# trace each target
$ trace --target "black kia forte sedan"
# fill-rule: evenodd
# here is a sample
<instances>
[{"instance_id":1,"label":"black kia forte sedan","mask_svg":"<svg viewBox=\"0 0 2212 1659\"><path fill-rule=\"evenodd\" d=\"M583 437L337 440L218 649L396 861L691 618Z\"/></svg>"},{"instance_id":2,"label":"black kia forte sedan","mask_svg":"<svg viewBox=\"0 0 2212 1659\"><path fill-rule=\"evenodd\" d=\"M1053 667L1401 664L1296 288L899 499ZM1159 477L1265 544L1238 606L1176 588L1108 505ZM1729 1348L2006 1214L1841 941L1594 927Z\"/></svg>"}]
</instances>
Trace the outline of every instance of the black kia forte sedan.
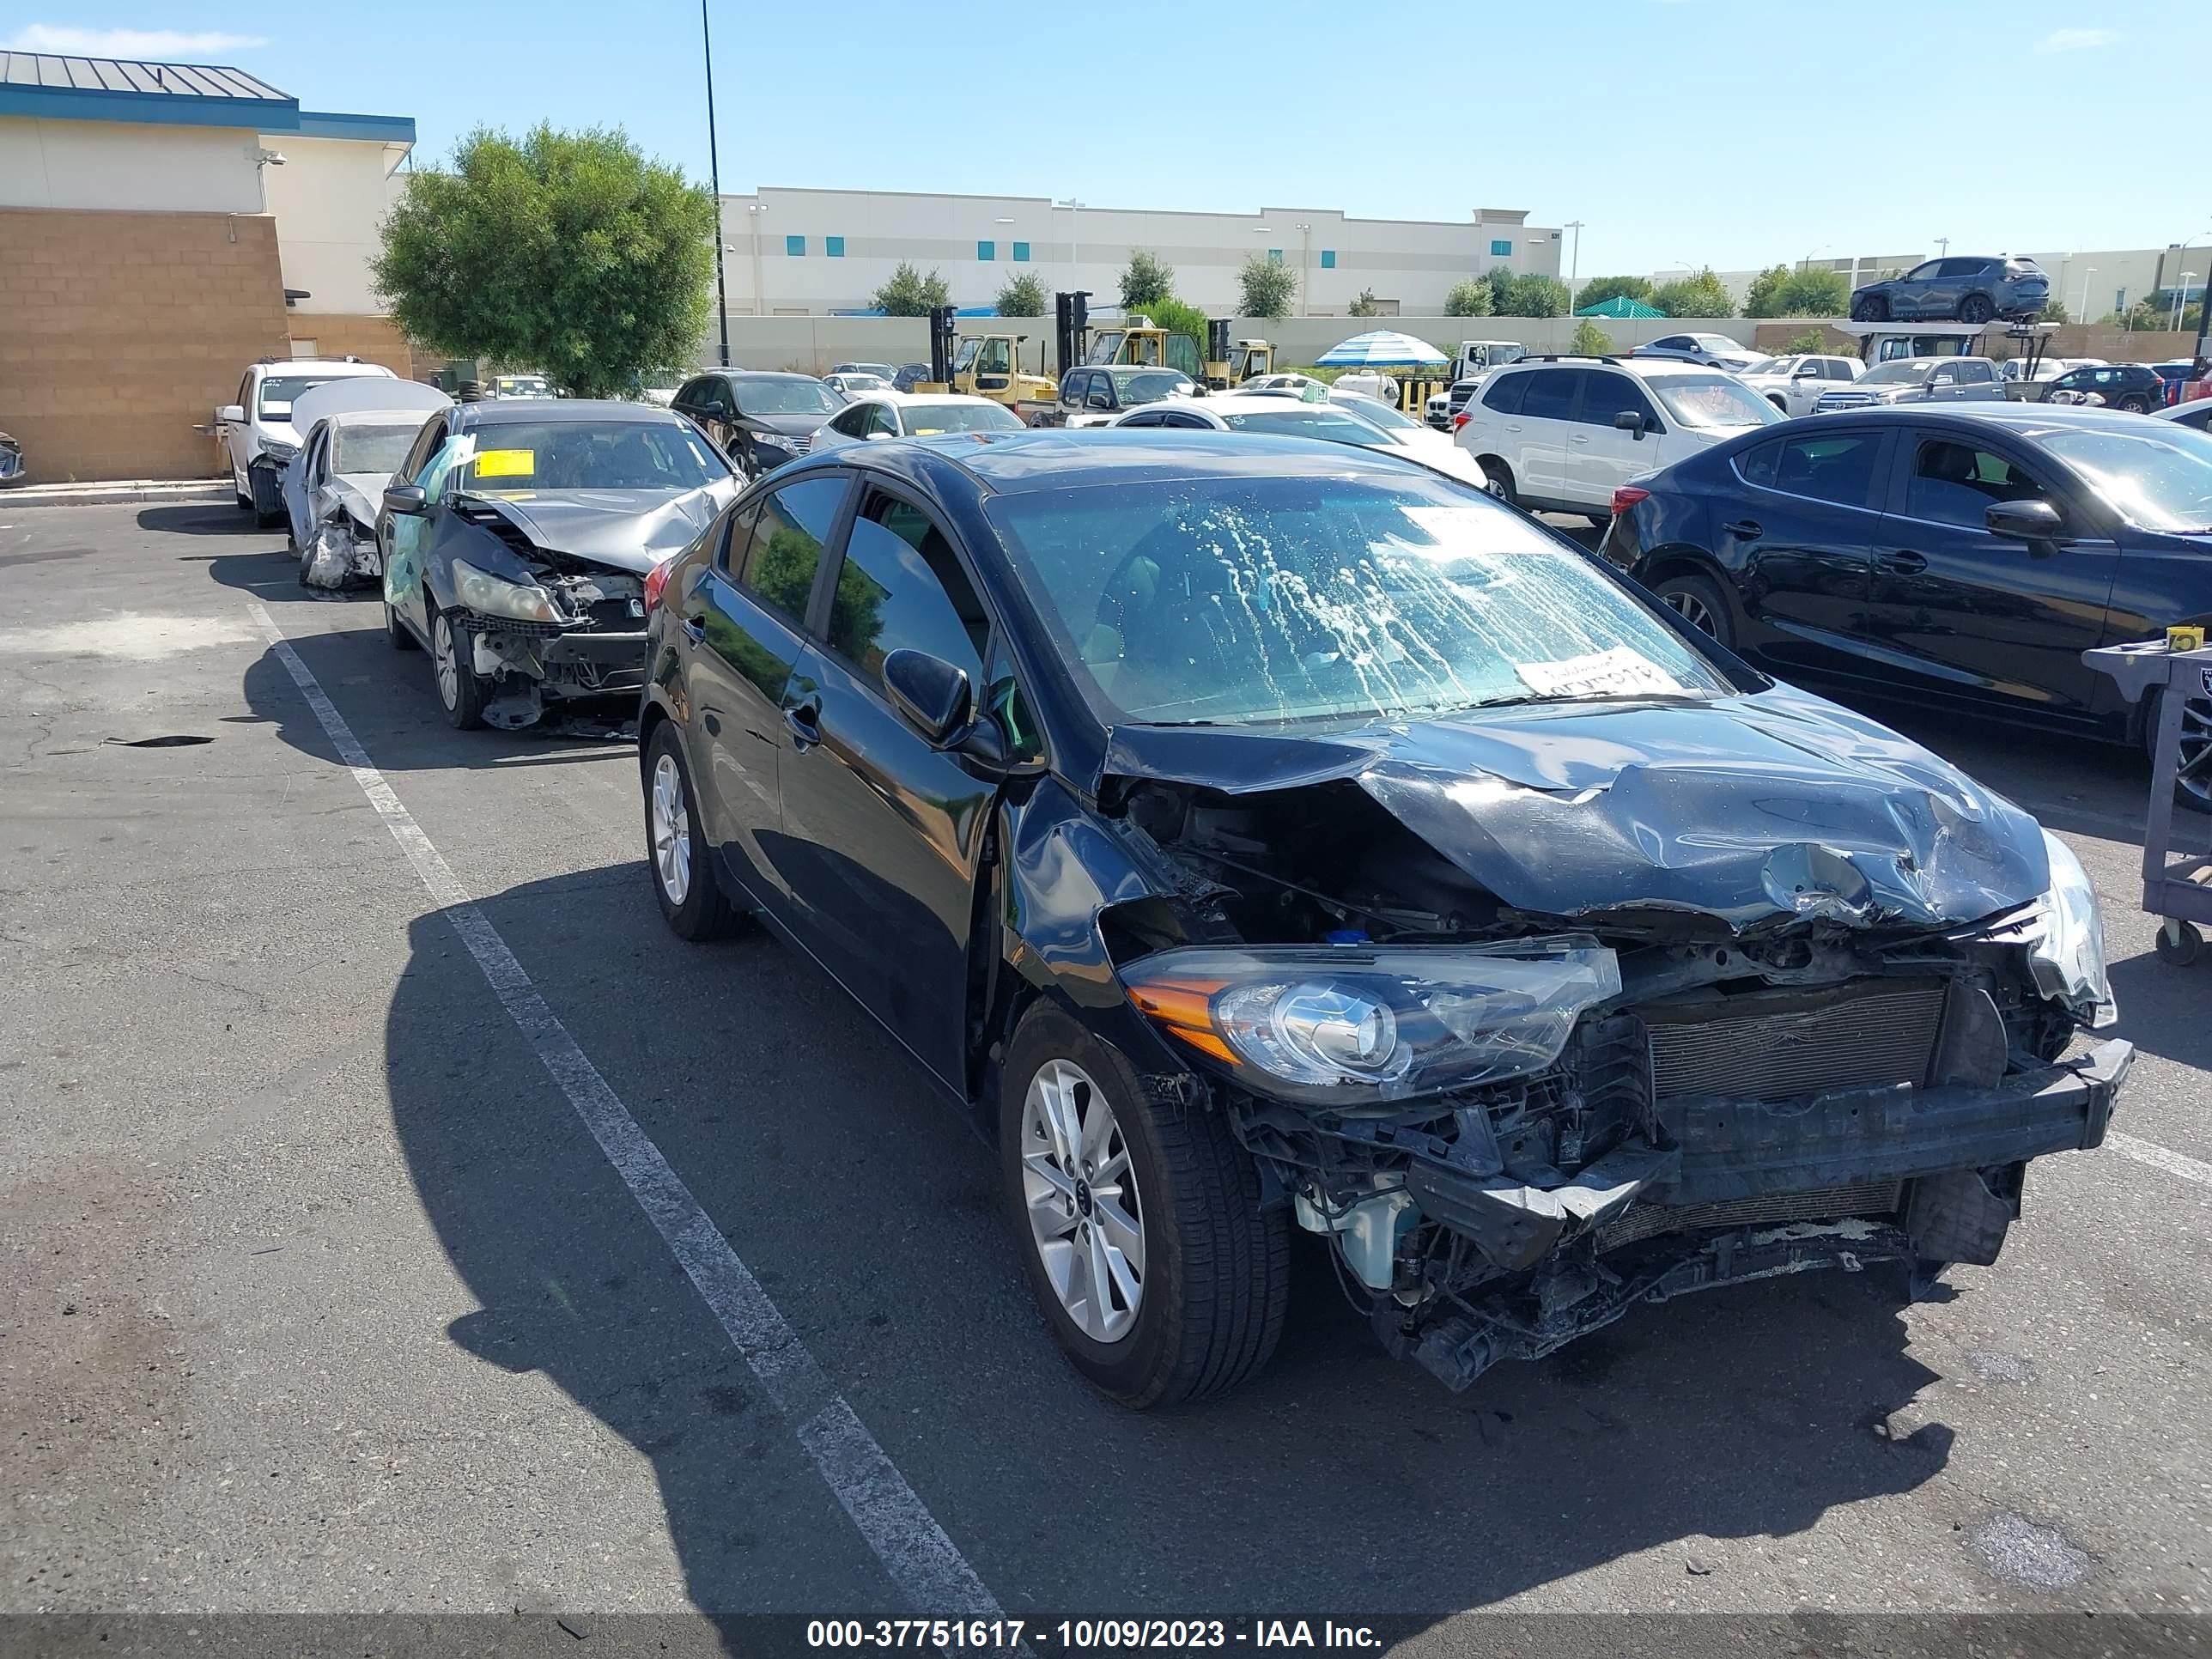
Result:
<instances>
[{"instance_id":1,"label":"black kia forte sedan","mask_svg":"<svg viewBox=\"0 0 2212 1659\"><path fill-rule=\"evenodd\" d=\"M1881 726L1767 679L1543 526L1416 464L1343 446L1237 434L1034 432L884 442L807 459L761 482L651 580L641 769L653 893L675 932L697 940L755 917L837 979L998 1141L1006 1211L1043 1316L1075 1366L1117 1401L1144 1407L1229 1388L1269 1356L1290 1295L1290 1230L1322 1234L1339 1259L1315 1294L1357 1296L1386 1348L1462 1387L1500 1358L1538 1356L1650 1299L1805 1268L1894 1261L1899 1289L1997 1255L2035 1157L2099 1144L2132 1050L2075 1040L2112 1015L2094 897L2077 861L2015 807Z\"/></svg>"},{"instance_id":2,"label":"black kia forte sedan","mask_svg":"<svg viewBox=\"0 0 2212 1659\"><path fill-rule=\"evenodd\" d=\"M2212 621L2212 437L2162 420L2092 408L2024 404L1953 410L1925 405L1815 416L1715 447L1617 490L1602 550L1674 608L1759 667L1863 696L1898 698L2113 741L2142 741L2154 731L2155 701L2131 706L2081 659L2090 647L2160 637L2170 624ZM2212 807L2212 702L2185 707L2180 794L2188 803Z\"/></svg>"}]
</instances>

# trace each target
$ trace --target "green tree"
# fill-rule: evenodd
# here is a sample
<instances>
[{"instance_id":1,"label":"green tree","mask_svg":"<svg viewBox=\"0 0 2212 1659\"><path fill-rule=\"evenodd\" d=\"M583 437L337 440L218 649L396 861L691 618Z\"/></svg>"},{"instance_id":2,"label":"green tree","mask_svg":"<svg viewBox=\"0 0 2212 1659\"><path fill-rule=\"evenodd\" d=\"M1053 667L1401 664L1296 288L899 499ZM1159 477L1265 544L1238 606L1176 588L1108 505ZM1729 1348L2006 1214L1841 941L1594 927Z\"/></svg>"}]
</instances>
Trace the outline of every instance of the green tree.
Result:
<instances>
[{"instance_id":1,"label":"green tree","mask_svg":"<svg viewBox=\"0 0 2212 1659\"><path fill-rule=\"evenodd\" d=\"M1359 317L1371 317L1380 314L1379 307L1371 287L1363 289L1357 298L1347 306L1347 315Z\"/></svg>"},{"instance_id":2,"label":"green tree","mask_svg":"<svg viewBox=\"0 0 2212 1659\"><path fill-rule=\"evenodd\" d=\"M1010 277L996 296L995 309L1000 317L1042 317L1045 312L1047 295L1042 279L1032 273L1024 273Z\"/></svg>"},{"instance_id":3,"label":"green tree","mask_svg":"<svg viewBox=\"0 0 2212 1659\"><path fill-rule=\"evenodd\" d=\"M380 251L371 264L375 287L404 334L437 354L527 366L543 372L562 390L583 397L614 396L647 369L694 360L708 320L718 210L710 192L687 184L679 170L649 160L617 128L563 132L543 124L520 139L480 127L462 141L448 166L418 171L384 223Z\"/></svg>"},{"instance_id":4,"label":"green tree","mask_svg":"<svg viewBox=\"0 0 2212 1659\"><path fill-rule=\"evenodd\" d=\"M1189 336L1201 364L1206 358L1207 349L1208 319L1205 313L1198 307L1170 295L1156 300L1146 309L1146 313L1159 326L1172 334L1182 333Z\"/></svg>"},{"instance_id":5,"label":"green tree","mask_svg":"<svg viewBox=\"0 0 2212 1659\"><path fill-rule=\"evenodd\" d=\"M1577 324L1571 340L1569 349L1571 353L1585 356L1601 356L1611 354L1614 349L1614 343L1610 336L1591 319L1583 318Z\"/></svg>"},{"instance_id":6,"label":"green tree","mask_svg":"<svg viewBox=\"0 0 2212 1659\"><path fill-rule=\"evenodd\" d=\"M926 278L911 264L902 260L887 283L871 297L872 304L890 316L925 317L931 310L950 303L949 287L934 267Z\"/></svg>"},{"instance_id":7,"label":"green tree","mask_svg":"<svg viewBox=\"0 0 2212 1659\"><path fill-rule=\"evenodd\" d=\"M1578 312L1617 298L1625 298L1638 303L1650 305L1652 285L1648 279L1639 276L1623 276L1595 277L1579 285L1574 292L1574 307Z\"/></svg>"},{"instance_id":8,"label":"green tree","mask_svg":"<svg viewBox=\"0 0 2212 1659\"><path fill-rule=\"evenodd\" d=\"M1778 264L1761 272L1747 288L1742 314L1752 318L1812 317L1841 317L1848 312L1850 288L1845 274L1827 269L1794 269Z\"/></svg>"},{"instance_id":9,"label":"green tree","mask_svg":"<svg viewBox=\"0 0 2212 1659\"><path fill-rule=\"evenodd\" d=\"M2070 320L2067 307L2062 300L2053 299L2047 301L2036 315L2033 320L2048 325L2061 325L2068 324Z\"/></svg>"},{"instance_id":10,"label":"green tree","mask_svg":"<svg viewBox=\"0 0 2212 1659\"><path fill-rule=\"evenodd\" d=\"M1297 289L1297 275L1285 265L1273 262L1256 252L1247 258L1239 270L1241 295L1239 315L1276 319L1287 316Z\"/></svg>"},{"instance_id":11,"label":"green tree","mask_svg":"<svg viewBox=\"0 0 2212 1659\"><path fill-rule=\"evenodd\" d=\"M1825 330L1819 328L1808 328L1790 337L1782 348L1782 352L1789 354L1828 354L1838 349L1829 340Z\"/></svg>"},{"instance_id":12,"label":"green tree","mask_svg":"<svg viewBox=\"0 0 2212 1659\"><path fill-rule=\"evenodd\" d=\"M1491 315L1492 311L1492 293L1490 283L1479 278L1468 278L1455 283L1448 292L1444 310L1445 315L1455 317L1482 317Z\"/></svg>"},{"instance_id":13,"label":"green tree","mask_svg":"<svg viewBox=\"0 0 2212 1659\"><path fill-rule=\"evenodd\" d=\"M1735 314L1735 307L1724 286L1709 267L1691 277L1657 285L1650 302L1670 318L1728 318Z\"/></svg>"},{"instance_id":14,"label":"green tree","mask_svg":"<svg viewBox=\"0 0 2212 1659\"><path fill-rule=\"evenodd\" d=\"M1125 311L1142 311L1172 295L1175 270L1147 250L1133 249L1129 261L1120 276L1121 301Z\"/></svg>"},{"instance_id":15,"label":"green tree","mask_svg":"<svg viewBox=\"0 0 2212 1659\"><path fill-rule=\"evenodd\" d=\"M1552 317L1564 315L1567 310L1568 291L1566 284L1556 278L1534 273L1515 275L1506 272L1504 283L1498 283L1499 272L1492 271L1493 311L1496 315L1519 317Z\"/></svg>"}]
</instances>

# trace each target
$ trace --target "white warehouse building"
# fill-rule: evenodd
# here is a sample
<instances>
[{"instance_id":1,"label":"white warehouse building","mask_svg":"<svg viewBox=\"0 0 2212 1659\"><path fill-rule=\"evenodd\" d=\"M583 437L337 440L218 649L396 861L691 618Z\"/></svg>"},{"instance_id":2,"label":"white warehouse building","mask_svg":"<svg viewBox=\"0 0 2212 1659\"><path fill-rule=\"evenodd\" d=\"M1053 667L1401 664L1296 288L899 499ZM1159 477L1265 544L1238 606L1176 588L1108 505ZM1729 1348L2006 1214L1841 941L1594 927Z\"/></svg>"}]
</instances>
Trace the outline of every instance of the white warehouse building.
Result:
<instances>
[{"instance_id":1,"label":"white warehouse building","mask_svg":"<svg viewBox=\"0 0 2212 1659\"><path fill-rule=\"evenodd\" d=\"M732 315L815 315L864 310L901 262L941 274L960 308L987 309L1011 276L1034 273L1050 292L1087 289L1094 308L1118 302L1120 275L1135 249L1149 251L1174 269L1176 296L1218 317L1237 310L1239 269L1252 254L1291 268L1301 277L1291 315L1341 316L1363 291L1372 291L1380 314L1440 315L1452 284L1496 268L1556 276L1560 273L1560 231L1528 226L1525 210L1474 209L1465 222L1352 218L1339 210L1267 208L1255 214L1135 210L1033 198L763 187L752 194L721 198L726 307Z\"/></svg>"}]
</instances>

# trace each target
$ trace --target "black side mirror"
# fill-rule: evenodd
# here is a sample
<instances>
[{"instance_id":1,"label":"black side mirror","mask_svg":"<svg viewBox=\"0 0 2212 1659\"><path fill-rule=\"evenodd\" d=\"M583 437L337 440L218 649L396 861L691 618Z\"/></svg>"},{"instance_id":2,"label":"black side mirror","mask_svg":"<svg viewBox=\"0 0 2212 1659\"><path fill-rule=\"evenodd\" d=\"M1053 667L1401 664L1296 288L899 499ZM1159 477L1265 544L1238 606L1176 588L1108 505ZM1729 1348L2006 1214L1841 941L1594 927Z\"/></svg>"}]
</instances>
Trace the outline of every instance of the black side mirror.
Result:
<instances>
[{"instance_id":1,"label":"black side mirror","mask_svg":"<svg viewBox=\"0 0 2212 1659\"><path fill-rule=\"evenodd\" d=\"M395 514L417 516L426 514L428 510L425 491L421 486L410 483L388 485L383 492L382 503L385 509Z\"/></svg>"},{"instance_id":2,"label":"black side mirror","mask_svg":"<svg viewBox=\"0 0 2212 1659\"><path fill-rule=\"evenodd\" d=\"M1092 392L1086 399L1086 407L1094 410L1104 410L1112 408L1111 400L1104 392Z\"/></svg>"},{"instance_id":3,"label":"black side mirror","mask_svg":"<svg viewBox=\"0 0 2212 1659\"><path fill-rule=\"evenodd\" d=\"M882 669L885 688L901 714L934 746L943 745L969 723L973 696L966 672L927 653L901 647L886 655Z\"/></svg>"},{"instance_id":4,"label":"black side mirror","mask_svg":"<svg viewBox=\"0 0 2212 1659\"><path fill-rule=\"evenodd\" d=\"M1646 431L1646 420L1643 415L1634 410L1623 410L1616 413L1613 424L1616 428L1631 432L1636 441L1642 441Z\"/></svg>"},{"instance_id":5,"label":"black side mirror","mask_svg":"<svg viewBox=\"0 0 2212 1659\"><path fill-rule=\"evenodd\" d=\"M1985 511L1985 526L1991 533L2007 538L2032 543L2056 539L2063 532L2063 520L2057 510L2050 502L2037 499L1993 503Z\"/></svg>"}]
</instances>

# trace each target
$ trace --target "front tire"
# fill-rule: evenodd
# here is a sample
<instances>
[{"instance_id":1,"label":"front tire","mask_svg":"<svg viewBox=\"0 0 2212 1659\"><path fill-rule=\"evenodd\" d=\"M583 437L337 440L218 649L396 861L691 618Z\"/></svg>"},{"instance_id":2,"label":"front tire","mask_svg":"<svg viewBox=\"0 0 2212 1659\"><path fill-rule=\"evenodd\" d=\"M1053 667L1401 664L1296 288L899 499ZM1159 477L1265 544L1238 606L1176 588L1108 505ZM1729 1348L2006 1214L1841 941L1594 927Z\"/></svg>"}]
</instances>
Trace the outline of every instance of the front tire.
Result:
<instances>
[{"instance_id":1,"label":"front tire","mask_svg":"<svg viewBox=\"0 0 2212 1659\"><path fill-rule=\"evenodd\" d=\"M1215 1395L1239 1385L1268 1360L1280 1336L1289 1291L1289 1221L1285 1207L1261 1208L1258 1167L1212 1105L1154 1103L1125 1059L1055 1004L1040 1001L1020 1021L1001 1069L1000 1149L1006 1206L1034 1296L1066 1357L1089 1382L1117 1402L1138 1410Z\"/></svg>"},{"instance_id":2,"label":"front tire","mask_svg":"<svg viewBox=\"0 0 2212 1659\"><path fill-rule=\"evenodd\" d=\"M656 728L647 749L643 775L647 861L657 902L671 931L689 942L703 942L732 932L737 916L714 874L678 732L673 721L664 721Z\"/></svg>"},{"instance_id":3,"label":"front tire","mask_svg":"<svg viewBox=\"0 0 2212 1659\"><path fill-rule=\"evenodd\" d=\"M2175 807L2198 813L2212 813L2212 701L2193 698L2184 704L2173 798ZM2147 761L2155 769L2165 690L2151 692L2145 710L2142 738Z\"/></svg>"},{"instance_id":4,"label":"front tire","mask_svg":"<svg viewBox=\"0 0 2212 1659\"><path fill-rule=\"evenodd\" d=\"M474 672L470 659L471 646L465 629L455 626L447 612L434 609L431 617L431 647L434 673L441 702L449 724L458 730L473 730L483 726L483 710L487 699L487 684Z\"/></svg>"},{"instance_id":5,"label":"front tire","mask_svg":"<svg viewBox=\"0 0 2212 1659\"><path fill-rule=\"evenodd\" d=\"M1851 319L1859 322L1881 322L1889 320L1889 311L1887 301L1881 296L1866 296L1854 301L1851 307Z\"/></svg>"},{"instance_id":6,"label":"front tire","mask_svg":"<svg viewBox=\"0 0 2212 1659\"><path fill-rule=\"evenodd\" d=\"M1730 613L1717 586L1706 577L1691 571L1665 577L1653 586L1654 595L1684 620L1706 634L1724 647L1733 647Z\"/></svg>"}]
</instances>

